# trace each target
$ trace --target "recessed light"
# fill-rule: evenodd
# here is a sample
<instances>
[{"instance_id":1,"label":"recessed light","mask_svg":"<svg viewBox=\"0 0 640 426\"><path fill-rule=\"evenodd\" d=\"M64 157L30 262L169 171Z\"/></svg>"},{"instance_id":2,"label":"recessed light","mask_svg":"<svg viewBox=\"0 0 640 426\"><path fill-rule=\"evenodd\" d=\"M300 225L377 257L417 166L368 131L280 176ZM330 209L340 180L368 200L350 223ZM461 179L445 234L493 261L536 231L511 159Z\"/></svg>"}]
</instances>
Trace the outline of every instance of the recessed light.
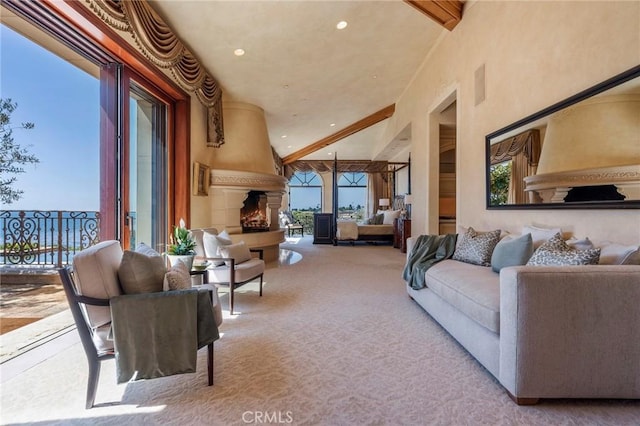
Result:
<instances>
[{"instance_id":1,"label":"recessed light","mask_svg":"<svg viewBox=\"0 0 640 426\"><path fill-rule=\"evenodd\" d=\"M349 24L345 21L341 21L337 23L336 28L340 30L345 29L348 25Z\"/></svg>"},{"instance_id":2,"label":"recessed light","mask_svg":"<svg viewBox=\"0 0 640 426\"><path fill-rule=\"evenodd\" d=\"M241 48L239 48L234 50L234 55L238 56L243 56L245 54L245 50Z\"/></svg>"},{"instance_id":3,"label":"recessed light","mask_svg":"<svg viewBox=\"0 0 640 426\"><path fill-rule=\"evenodd\" d=\"M287 138L287 135L285 134L280 137L284 139Z\"/></svg>"},{"instance_id":4,"label":"recessed light","mask_svg":"<svg viewBox=\"0 0 640 426\"><path fill-rule=\"evenodd\" d=\"M288 145L287 148L290 148L288 149L292 148L292 145Z\"/></svg>"},{"instance_id":5,"label":"recessed light","mask_svg":"<svg viewBox=\"0 0 640 426\"><path fill-rule=\"evenodd\" d=\"M336 124L335 123L331 123L330 126L331 127L335 127Z\"/></svg>"},{"instance_id":6,"label":"recessed light","mask_svg":"<svg viewBox=\"0 0 640 426\"><path fill-rule=\"evenodd\" d=\"M289 87L289 86L285 84L284 86L283 84L283 88L285 89L288 89Z\"/></svg>"},{"instance_id":7,"label":"recessed light","mask_svg":"<svg viewBox=\"0 0 640 426\"><path fill-rule=\"evenodd\" d=\"M330 157L333 153L332 152L328 152L328 154Z\"/></svg>"}]
</instances>

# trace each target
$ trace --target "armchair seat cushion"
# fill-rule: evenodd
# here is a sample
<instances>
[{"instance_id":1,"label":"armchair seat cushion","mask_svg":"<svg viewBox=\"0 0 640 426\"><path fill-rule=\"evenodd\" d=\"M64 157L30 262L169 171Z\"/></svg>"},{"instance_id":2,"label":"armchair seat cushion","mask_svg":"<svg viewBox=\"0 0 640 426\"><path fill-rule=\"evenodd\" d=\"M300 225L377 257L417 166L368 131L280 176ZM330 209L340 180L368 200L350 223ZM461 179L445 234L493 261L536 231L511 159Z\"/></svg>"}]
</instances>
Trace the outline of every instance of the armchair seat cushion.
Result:
<instances>
[{"instance_id":1,"label":"armchair seat cushion","mask_svg":"<svg viewBox=\"0 0 640 426\"><path fill-rule=\"evenodd\" d=\"M111 328L111 321L109 323L93 329L92 339L98 353L103 354L110 353L114 351L114 343Z\"/></svg>"},{"instance_id":2,"label":"armchair seat cushion","mask_svg":"<svg viewBox=\"0 0 640 426\"><path fill-rule=\"evenodd\" d=\"M265 264L263 260L256 258L251 259L235 265L235 283L241 283L250 280L265 272ZM210 283L228 283L230 280L229 275L230 269L227 265L223 265L208 269L208 278Z\"/></svg>"}]
</instances>

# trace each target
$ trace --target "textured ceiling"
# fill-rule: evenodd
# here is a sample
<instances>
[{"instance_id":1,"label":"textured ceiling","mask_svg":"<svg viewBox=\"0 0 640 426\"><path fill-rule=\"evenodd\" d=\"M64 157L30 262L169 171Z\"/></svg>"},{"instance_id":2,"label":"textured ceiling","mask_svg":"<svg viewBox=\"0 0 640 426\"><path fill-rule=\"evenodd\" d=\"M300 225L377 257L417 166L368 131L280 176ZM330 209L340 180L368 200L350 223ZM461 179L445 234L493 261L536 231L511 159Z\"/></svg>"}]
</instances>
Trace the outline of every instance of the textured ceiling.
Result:
<instances>
[{"instance_id":1,"label":"textured ceiling","mask_svg":"<svg viewBox=\"0 0 640 426\"><path fill-rule=\"evenodd\" d=\"M329 135L397 101L440 34L446 30L400 0L392 1L199 1L151 0L151 4L222 86L226 99L251 103L264 108L271 144L282 158ZM304 158L309 159L328 159L328 152L337 152L339 159L373 160L374 151L390 143L375 160L388 159L408 144L408 140L380 141L386 120ZM338 30L335 25L342 20L349 22L346 29ZM245 56L236 57L233 52L238 48L245 49Z\"/></svg>"}]
</instances>

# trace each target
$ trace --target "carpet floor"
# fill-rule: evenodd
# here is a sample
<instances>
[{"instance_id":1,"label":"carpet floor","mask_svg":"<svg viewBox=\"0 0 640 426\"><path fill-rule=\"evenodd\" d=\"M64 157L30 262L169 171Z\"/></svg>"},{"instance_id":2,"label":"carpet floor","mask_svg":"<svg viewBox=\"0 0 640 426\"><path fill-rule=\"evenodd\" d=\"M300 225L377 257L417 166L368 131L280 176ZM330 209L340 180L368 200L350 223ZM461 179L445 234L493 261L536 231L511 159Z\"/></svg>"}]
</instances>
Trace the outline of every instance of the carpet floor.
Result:
<instances>
[{"instance_id":1,"label":"carpet floor","mask_svg":"<svg viewBox=\"0 0 640 426\"><path fill-rule=\"evenodd\" d=\"M257 424L339 425L640 425L640 401L584 400L544 400L536 406L515 406L498 382L414 302L408 298L401 275L405 255L389 246L315 246L310 237L291 240L284 247L303 255L299 262L286 266L270 265L265 275L264 297L258 297L256 283L242 287L236 299L237 315L225 317L221 338L215 345L215 386L206 386L206 349L199 351L197 373L116 385L114 361L103 363L95 409L84 410L87 373L86 361L80 344L76 344L2 384L0 420L4 424L91 424L234 425ZM223 308L227 308L227 295L222 293Z\"/></svg>"}]
</instances>

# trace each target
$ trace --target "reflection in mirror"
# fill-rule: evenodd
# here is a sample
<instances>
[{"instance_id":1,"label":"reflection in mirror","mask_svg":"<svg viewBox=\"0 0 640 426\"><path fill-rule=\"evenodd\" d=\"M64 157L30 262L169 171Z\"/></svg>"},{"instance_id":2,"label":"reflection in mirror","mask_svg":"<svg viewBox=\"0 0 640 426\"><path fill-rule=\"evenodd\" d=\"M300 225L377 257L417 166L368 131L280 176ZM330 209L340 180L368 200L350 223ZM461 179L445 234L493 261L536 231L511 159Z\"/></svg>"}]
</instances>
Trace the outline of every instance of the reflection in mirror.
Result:
<instances>
[{"instance_id":1,"label":"reflection in mirror","mask_svg":"<svg viewBox=\"0 0 640 426\"><path fill-rule=\"evenodd\" d=\"M487 208L559 208L640 208L640 65L581 93L487 136Z\"/></svg>"}]
</instances>

